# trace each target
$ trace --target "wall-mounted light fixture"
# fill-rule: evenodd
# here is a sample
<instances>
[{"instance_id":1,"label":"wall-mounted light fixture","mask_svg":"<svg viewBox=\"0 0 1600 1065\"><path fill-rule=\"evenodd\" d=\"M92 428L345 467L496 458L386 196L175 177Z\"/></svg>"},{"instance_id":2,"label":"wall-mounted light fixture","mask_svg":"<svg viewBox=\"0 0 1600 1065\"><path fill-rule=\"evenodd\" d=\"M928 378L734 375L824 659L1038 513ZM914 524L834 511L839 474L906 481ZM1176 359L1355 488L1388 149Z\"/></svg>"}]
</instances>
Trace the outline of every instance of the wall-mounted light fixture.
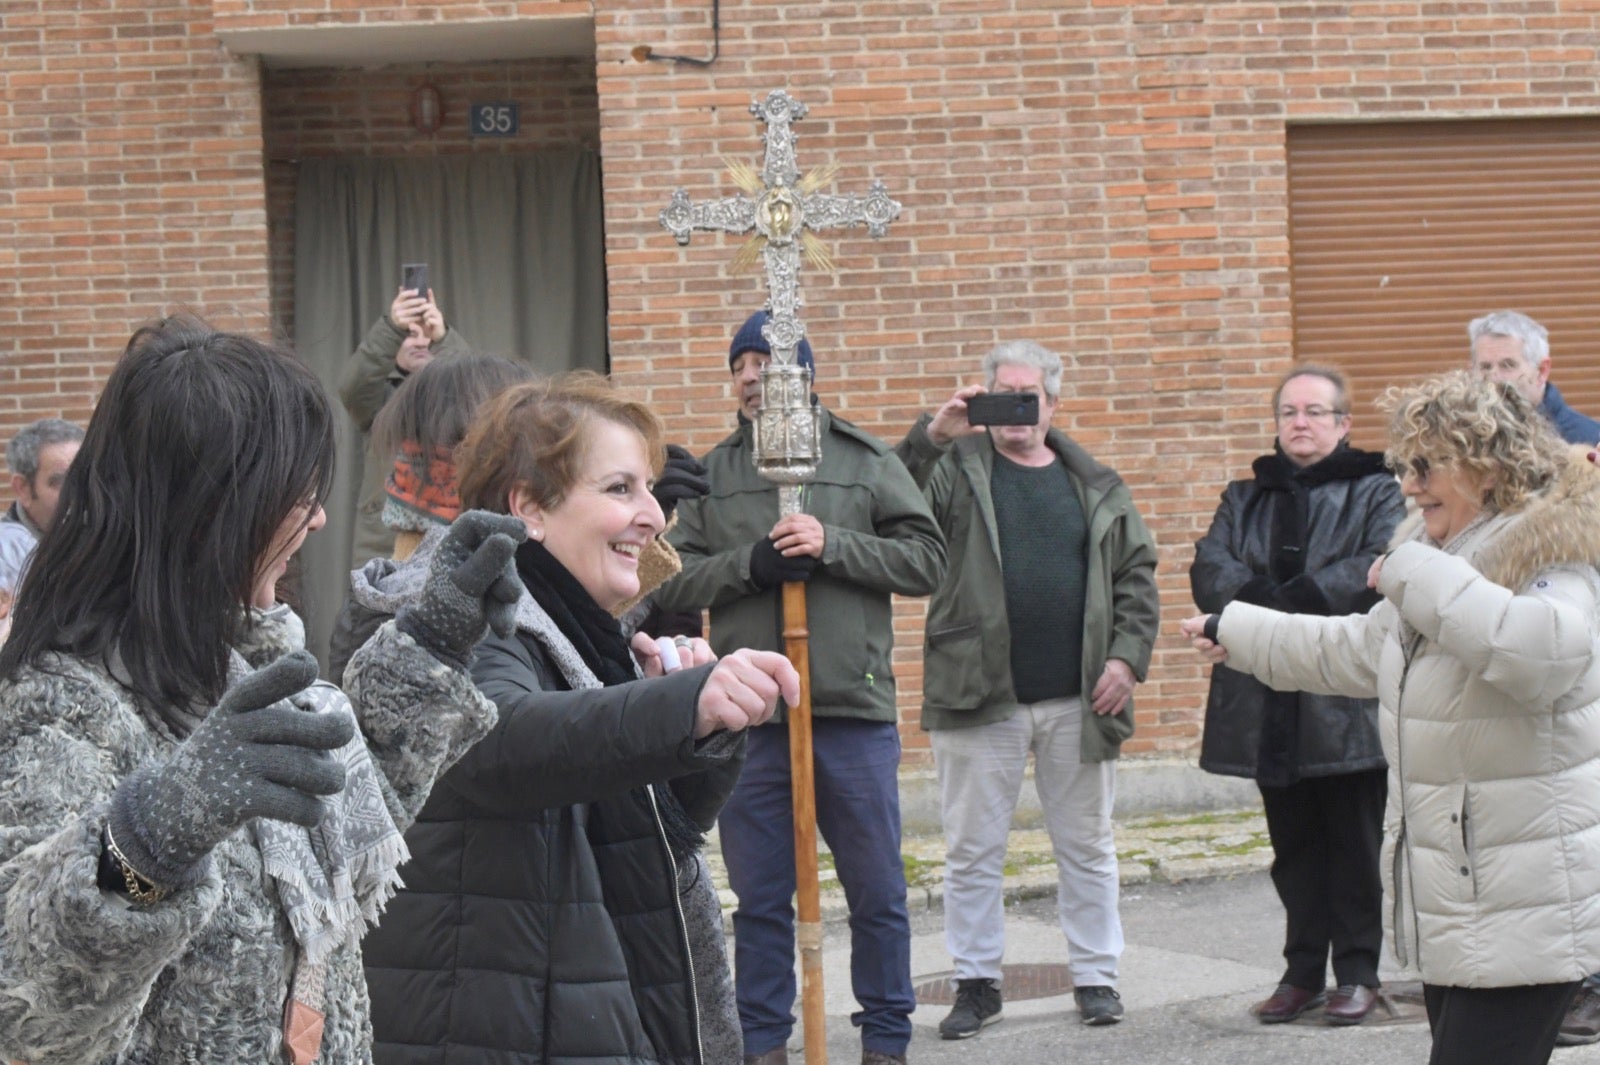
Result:
<instances>
[{"instance_id":1,"label":"wall-mounted light fixture","mask_svg":"<svg viewBox=\"0 0 1600 1065\"><path fill-rule=\"evenodd\" d=\"M410 118L414 130L420 134L432 134L438 131L442 125L443 115L442 99L439 89L431 83L423 83L413 90L410 101Z\"/></svg>"}]
</instances>

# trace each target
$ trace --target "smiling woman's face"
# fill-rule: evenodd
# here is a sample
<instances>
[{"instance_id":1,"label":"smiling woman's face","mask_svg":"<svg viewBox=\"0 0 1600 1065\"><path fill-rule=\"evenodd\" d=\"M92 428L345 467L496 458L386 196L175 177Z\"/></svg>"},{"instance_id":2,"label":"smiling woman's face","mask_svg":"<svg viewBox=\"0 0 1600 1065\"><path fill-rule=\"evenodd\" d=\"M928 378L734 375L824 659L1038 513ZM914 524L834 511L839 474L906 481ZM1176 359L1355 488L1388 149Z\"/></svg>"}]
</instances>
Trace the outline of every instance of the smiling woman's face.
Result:
<instances>
[{"instance_id":1,"label":"smiling woman's face","mask_svg":"<svg viewBox=\"0 0 1600 1065\"><path fill-rule=\"evenodd\" d=\"M529 530L573 576L602 608L611 612L639 594L638 556L642 548L664 528L663 512L649 490L653 475L644 438L632 427L599 418L590 425L577 477L558 506L543 509L523 497L513 499L513 512L522 517Z\"/></svg>"},{"instance_id":2,"label":"smiling woman's face","mask_svg":"<svg viewBox=\"0 0 1600 1065\"><path fill-rule=\"evenodd\" d=\"M1446 544L1467 527L1484 509L1485 485L1476 484L1458 467L1431 465L1420 477L1414 464L1405 470L1401 483L1403 493L1414 501L1420 508L1427 534L1440 544Z\"/></svg>"}]
</instances>

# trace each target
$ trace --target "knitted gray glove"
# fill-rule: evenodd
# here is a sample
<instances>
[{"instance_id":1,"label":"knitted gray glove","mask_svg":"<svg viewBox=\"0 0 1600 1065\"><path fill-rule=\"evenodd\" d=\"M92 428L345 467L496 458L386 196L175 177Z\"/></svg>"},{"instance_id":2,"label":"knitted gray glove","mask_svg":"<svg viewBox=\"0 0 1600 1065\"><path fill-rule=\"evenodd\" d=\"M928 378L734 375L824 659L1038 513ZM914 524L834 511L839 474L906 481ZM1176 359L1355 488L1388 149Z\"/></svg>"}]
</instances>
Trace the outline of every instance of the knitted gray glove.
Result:
<instances>
[{"instance_id":1,"label":"knitted gray glove","mask_svg":"<svg viewBox=\"0 0 1600 1065\"><path fill-rule=\"evenodd\" d=\"M345 784L345 767L328 753L348 743L355 732L351 717L307 712L284 701L310 686L318 677L315 657L302 650L285 656L239 681L165 763L147 764L126 778L112 795L109 819L111 837L132 868L165 889L185 889L203 878L209 851L251 818L263 817L310 826L320 821L323 807L318 797L339 792Z\"/></svg>"},{"instance_id":2,"label":"knitted gray glove","mask_svg":"<svg viewBox=\"0 0 1600 1065\"><path fill-rule=\"evenodd\" d=\"M524 590L515 570L514 552L526 535L526 526L517 517L478 510L461 513L435 551L419 598L400 609L395 624L444 663L464 670L473 648L482 638L487 624L500 636L509 636L515 630L515 606Z\"/></svg>"}]
</instances>

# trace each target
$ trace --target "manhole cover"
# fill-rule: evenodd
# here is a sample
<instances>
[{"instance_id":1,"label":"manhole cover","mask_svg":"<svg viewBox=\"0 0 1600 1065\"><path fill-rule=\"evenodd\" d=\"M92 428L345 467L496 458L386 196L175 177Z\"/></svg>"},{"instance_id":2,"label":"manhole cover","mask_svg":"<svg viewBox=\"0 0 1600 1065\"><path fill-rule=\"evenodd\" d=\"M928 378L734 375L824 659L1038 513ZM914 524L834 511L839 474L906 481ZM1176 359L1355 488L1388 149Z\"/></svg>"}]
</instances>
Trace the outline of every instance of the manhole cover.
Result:
<instances>
[{"instance_id":1,"label":"manhole cover","mask_svg":"<svg viewBox=\"0 0 1600 1065\"><path fill-rule=\"evenodd\" d=\"M1017 964L1002 966L1002 984L1006 1002L1046 998L1066 994L1074 988L1065 964ZM915 992L919 1004L936 1005L948 1005L954 1002L954 989L951 982L952 972L947 972L918 977Z\"/></svg>"}]
</instances>

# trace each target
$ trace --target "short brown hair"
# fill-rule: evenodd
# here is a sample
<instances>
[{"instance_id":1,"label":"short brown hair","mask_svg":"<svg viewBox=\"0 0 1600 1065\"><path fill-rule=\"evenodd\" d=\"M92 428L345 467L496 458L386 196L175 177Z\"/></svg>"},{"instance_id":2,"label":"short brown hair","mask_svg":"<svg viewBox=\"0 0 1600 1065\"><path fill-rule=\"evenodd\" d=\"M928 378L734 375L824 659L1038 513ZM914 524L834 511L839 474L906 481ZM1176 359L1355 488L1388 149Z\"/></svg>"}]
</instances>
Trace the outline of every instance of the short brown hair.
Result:
<instances>
[{"instance_id":1,"label":"short brown hair","mask_svg":"<svg viewBox=\"0 0 1600 1065\"><path fill-rule=\"evenodd\" d=\"M1471 483L1484 486L1484 504L1498 511L1514 510L1557 477L1570 459L1565 445L1551 426L1548 419L1515 388L1461 369L1425 379L1409 386L1389 388L1379 400L1379 408L1389 413L1390 444L1386 456L1392 468L1399 470L1416 458L1463 472Z\"/></svg>"},{"instance_id":2,"label":"short brown hair","mask_svg":"<svg viewBox=\"0 0 1600 1065\"><path fill-rule=\"evenodd\" d=\"M455 455L462 507L508 513L511 490L526 484L540 508L558 507L575 482L596 420L606 420L634 429L643 437L653 472L659 473L664 463L663 426L657 415L644 403L624 396L609 380L593 372L579 371L556 378L516 385L483 404Z\"/></svg>"},{"instance_id":3,"label":"short brown hair","mask_svg":"<svg viewBox=\"0 0 1600 1065\"><path fill-rule=\"evenodd\" d=\"M1273 393L1272 406L1275 415L1277 411L1282 392L1290 381L1302 376L1320 378L1332 384L1335 390L1335 406L1338 413L1342 415L1351 413L1351 395L1347 380L1343 372L1332 366L1310 363L1303 363L1292 368L1280 378Z\"/></svg>"}]
</instances>

